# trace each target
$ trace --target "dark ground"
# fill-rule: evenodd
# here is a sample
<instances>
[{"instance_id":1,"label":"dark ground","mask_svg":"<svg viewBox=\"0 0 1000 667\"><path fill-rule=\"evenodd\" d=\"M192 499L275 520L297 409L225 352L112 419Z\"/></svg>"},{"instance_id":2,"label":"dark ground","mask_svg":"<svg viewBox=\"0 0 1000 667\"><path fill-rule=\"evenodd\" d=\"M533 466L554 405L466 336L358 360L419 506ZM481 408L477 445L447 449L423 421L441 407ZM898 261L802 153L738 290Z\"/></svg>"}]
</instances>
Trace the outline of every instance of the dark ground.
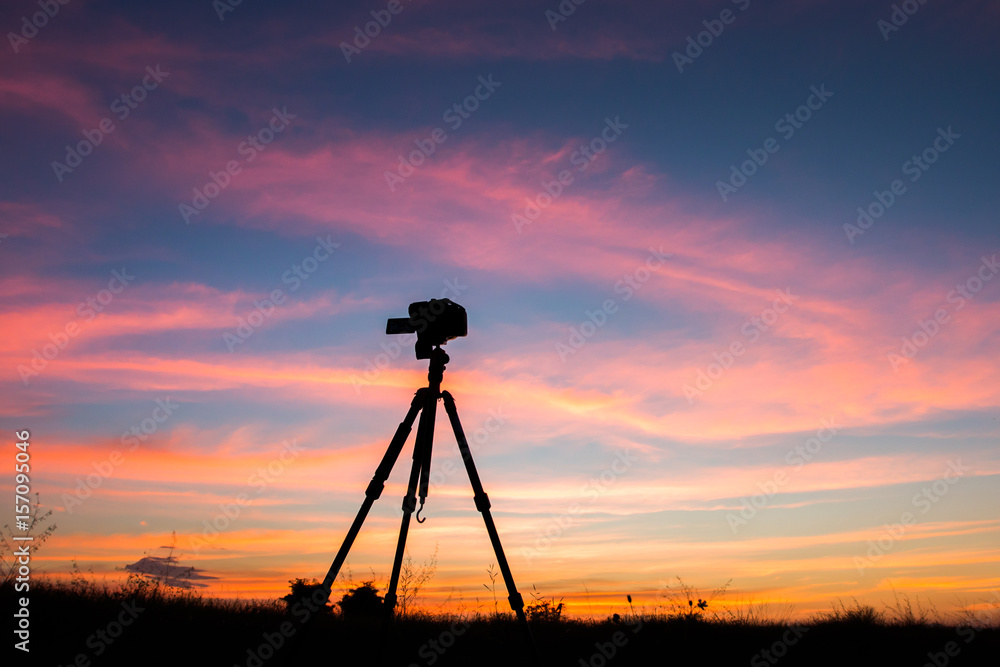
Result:
<instances>
[{"instance_id":1,"label":"dark ground","mask_svg":"<svg viewBox=\"0 0 1000 667\"><path fill-rule=\"evenodd\" d=\"M414 619L396 622L384 637L379 622L373 619L345 619L327 612L303 626L304 613L293 615L283 612L282 604L237 602L219 603L200 599L166 596L154 590L90 590L34 584L29 594L31 654L13 650L14 660L4 665L93 666L115 665L253 667L289 665L383 665L392 667L530 665L519 626L511 620L482 617L478 620ZM626 618L621 622L539 621L531 626L545 666L557 667L647 665L810 665L937 666L996 665L1000 651L1000 628L978 629L930 624L889 624L870 619L807 623L801 626L726 623L682 618L645 620ZM12 626L17 594L9 588L0 589L5 621Z\"/></svg>"}]
</instances>

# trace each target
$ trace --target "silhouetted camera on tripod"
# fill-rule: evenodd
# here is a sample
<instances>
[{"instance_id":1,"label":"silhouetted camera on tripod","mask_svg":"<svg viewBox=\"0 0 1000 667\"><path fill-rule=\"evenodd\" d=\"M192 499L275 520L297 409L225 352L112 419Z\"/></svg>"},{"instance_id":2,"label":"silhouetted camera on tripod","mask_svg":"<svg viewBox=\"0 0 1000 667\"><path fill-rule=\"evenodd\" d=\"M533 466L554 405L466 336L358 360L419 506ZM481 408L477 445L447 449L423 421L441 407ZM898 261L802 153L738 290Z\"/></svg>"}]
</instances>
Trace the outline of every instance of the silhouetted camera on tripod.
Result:
<instances>
[{"instance_id":1,"label":"silhouetted camera on tripod","mask_svg":"<svg viewBox=\"0 0 1000 667\"><path fill-rule=\"evenodd\" d=\"M399 334L416 333L418 338L415 347L416 359L429 359L433 347L445 344L449 340L467 335L467 314L464 308L448 299L430 299L432 300L411 303L408 309L409 318L389 318L386 327L386 334Z\"/></svg>"},{"instance_id":2,"label":"silhouetted camera on tripod","mask_svg":"<svg viewBox=\"0 0 1000 667\"><path fill-rule=\"evenodd\" d=\"M382 601L386 624L392 619L398 599L397 592L402 569L407 537L414 512L417 523L423 523L427 518L421 516L428 494L437 404L442 400L472 487L474 507L483 518L508 594L508 601L523 631L531 663L539 667L541 663L526 616L523 597L517 590L490 508L491 504L475 465L453 396L447 391L441 389L445 368L450 359L441 347L449 340L467 335L467 317L465 309L446 298L410 303L408 318L388 319L386 334L417 333L416 359L429 359L428 384L416 391L404 420L399 425L385 453L365 491L365 498L320 587L321 594L327 599L354 542L373 504L380 496L419 414L419 419L406 494L401 504L402 516L389 584Z\"/></svg>"}]
</instances>

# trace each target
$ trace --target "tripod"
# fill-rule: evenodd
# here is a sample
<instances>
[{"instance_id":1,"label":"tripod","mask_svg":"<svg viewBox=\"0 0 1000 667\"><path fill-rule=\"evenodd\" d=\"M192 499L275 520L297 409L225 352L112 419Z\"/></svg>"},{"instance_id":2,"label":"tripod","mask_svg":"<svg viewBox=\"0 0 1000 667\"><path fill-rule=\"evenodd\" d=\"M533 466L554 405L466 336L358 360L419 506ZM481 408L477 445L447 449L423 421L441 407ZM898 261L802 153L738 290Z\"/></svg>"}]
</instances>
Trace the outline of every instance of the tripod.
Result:
<instances>
[{"instance_id":1,"label":"tripod","mask_svg":"<svg viewBox=\"0 0 1000 667\"><path fill-rule=\"evenodd\" d=\"M383 598L387 621L392 618L397 601L397 589L411 517L416 509L417 497L419 492L420 510L415 511L418 523L423 523L420 514L428 494L431 456L437 403L442 398L473 489L476 509L482 514L508 593L508 600L517 617L535 664L540 664L535 644L525 615L523 598L517 590L490 509L491 505L480 479L451 394L440 389L448 356L438 345L430 353L428 386L417 390L405 418L399 425L365 492L365 498L322 584L322 589L329 598L332 586L374 502L380 497L387 479L403 447L418 413L420 415L407 491L402 504L403 513L388 591Z\"/></svg>"}]
</instances>

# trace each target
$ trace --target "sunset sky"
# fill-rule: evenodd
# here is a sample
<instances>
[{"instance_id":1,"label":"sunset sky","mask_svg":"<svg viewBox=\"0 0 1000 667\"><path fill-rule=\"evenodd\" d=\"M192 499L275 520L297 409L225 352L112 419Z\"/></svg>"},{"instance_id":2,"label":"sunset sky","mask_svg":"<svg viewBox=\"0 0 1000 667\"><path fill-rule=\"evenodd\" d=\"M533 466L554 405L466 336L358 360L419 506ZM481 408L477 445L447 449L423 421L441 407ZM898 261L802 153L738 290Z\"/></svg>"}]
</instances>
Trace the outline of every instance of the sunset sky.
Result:
<instances>
[{"instance_id":1,"label":"sunset sky","mask_svg":"<svg viewBox=\"0 0 1000 667\"><path fill-rule=\"evenodd\" d=\"M174 557L201 570L208 594L282 596L291 577L323 577L427 365L413 357L414 336L386 336L385 323L413 302L446 296L468 309L469 336L449 342L444 386L455 395L519 590L564 599L575 614L619 611L627 595L652 608L683 581L706 592L733 580L725 600L785 603L804 614L826 609L837 599L891 603L893 588L946 612L987 599L1000 585L1000 229L997 219L1000 6L987 0L946 3L777 0L524 2L383 1L330 3L190 0L144 3L74 0L45 17L37 2L15 0L2 5L0 236L0 410L5 456L14 459L17 430L30 430L31 485L59 525L34 566L56 576L78 566L108 576L145 555L163 557L175 531ZM439 412L432 493L408 544L415 565L439 555L422 601L431 608L493 609L487 570L494 557L444 414ZM348 559L355 580L388 580L411 450L407 447Z\"/></svg>"}]
</instances>

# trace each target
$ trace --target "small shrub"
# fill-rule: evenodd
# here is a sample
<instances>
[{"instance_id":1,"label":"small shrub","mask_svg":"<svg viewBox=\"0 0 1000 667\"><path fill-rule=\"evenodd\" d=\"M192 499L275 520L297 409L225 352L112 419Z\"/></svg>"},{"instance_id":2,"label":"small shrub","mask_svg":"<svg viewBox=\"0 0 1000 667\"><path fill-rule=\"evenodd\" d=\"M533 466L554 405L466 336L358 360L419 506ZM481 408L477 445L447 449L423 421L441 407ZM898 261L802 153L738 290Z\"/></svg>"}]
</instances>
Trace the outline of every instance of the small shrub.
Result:
<instances>
[{"instance_id":1,"label":"small shrub","mask_svg":"<svg viewBox=\"0 0 1000 667\"><path fill-rule=\"evenodd\" d=\"M700 590L685 583L681 578L677 577L679 586L673 589L665 584L662 585L660 596L665 602L665 611L668 618L684 619L690 621L704 620L702 615L707 611L709 604L718 598L724 596L732 581L730 580L710 593L704 600L701 596ZM719 615L712 611L711 616L714 620L719 620Z\"/></svg>"},{"instance_id":2,"label":"small shrub","mask_svg":"<svg viewBox=\"0 0 1000 667\"><path fill-rule=\"evenodd\" d=\"M416 599L423 586L434 576L437 566L438 547L436 545L433 554L419 566L414 565L411 557L408 553L403 562L398 584L398 607L397 614L401 617L416 617Z\"/></svg>"},{"instance_id":3,"label":"small shrub","mask_svg":"<svg viewBox=\"0 0 1000 667\"><path fill-rule=\"evenodd\" d=\"M528 605L525 609L525 613L530 621L557 622L561 620L561 615L565 606L561 600L557 605L553 597L550 602L537 593L537 588L533 587L531 594L536 604Z\"/></svg>"},{"instance_id":4,"label":"small shrub","mask_svg":"<svg viewBox=\"0 0 1000 667\"><path fill-rule=\"evenodd\" d=\"M374 584L374 581L366 581L343 596L338 604L342 614L346 617L369 617L379 615L383 610L383 600Z\"/></svg>"},{"instance_id":5,"label":"small shrub","mask_svg":"<svg viewBox=\"0 0 1000 667\"><path fill-rule=\"evenodd\" d=\"M533 621L550 622L557 622L561 620L561 615L565 605L562 601L555 605L553 599L553 603L546 601L526 606L525 612L529 620Z\"/></svg>"},{"instance_id":6,"label":"small shrub","mask_svg":"<svg viewBox=\"0 0 1000 667\"><path fill-rule=\"evenodd\" d=\"M322 587L322 583L315 579L296 578L289 581L291 593L280 598L286 603L289 610L304 598L311 599L314 593Z\"/></svg>"},{"instance_id":7,"label":"small shrub","mask_svg":"<svg viewBox=\"0 0 1000 667\"><path fill-rule=\"evenodd\" d=\"M885 614L876 610L874 606L860 603L854 598L854 607L847 607L842 600L838 600L839 608L835 603L830 613L821 617L822 621L838 623L847 623L857 625L881 626L885 624Z\"/></svg>"},{"instance_id":8,"label":"small shrub","mask_svg":"<svg viewBox=\"0 0 1000 667\"><path fill-rule=\"evenodd\" d=\"M898 593L893 586L894 604L886 605L885 616L886 620L893 624L907 626L915 626L928 625L934 621L933 604L929 610L921 607L918 597L914 603L906 593Z\"/></svg>"}]
</instances>

